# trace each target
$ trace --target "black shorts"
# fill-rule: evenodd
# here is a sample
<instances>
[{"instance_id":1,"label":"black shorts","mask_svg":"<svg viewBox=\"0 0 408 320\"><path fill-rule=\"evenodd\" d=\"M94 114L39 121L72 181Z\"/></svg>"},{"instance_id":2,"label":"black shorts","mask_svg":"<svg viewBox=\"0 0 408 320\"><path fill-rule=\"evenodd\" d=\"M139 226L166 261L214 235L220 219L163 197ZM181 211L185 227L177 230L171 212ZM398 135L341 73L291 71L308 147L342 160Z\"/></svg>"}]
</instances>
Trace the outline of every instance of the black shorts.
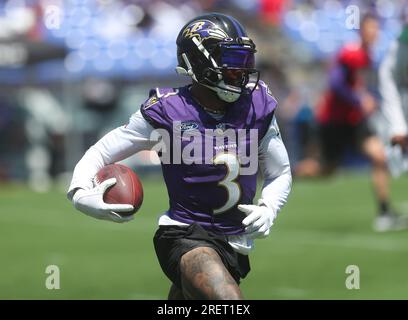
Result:
<instances>
[{"instance_id":1,"label":"black shorts","mask_svg":"<svg viewBox=\"0 0 408 320\"><path fill-rule=\"evenodd\" d=\"M214 233L206 230L199 225L195 223L189 226L160 226L156 232L153 240L155 249L161 268L166 275L177 287L181 289L181 283L180 264L181 258L184 254L193 249L199 247L209 247L215 250L219 255L226 268L239 285L240 279L245 277L250 270L249 258L245 255L240 254L234 251L232 247L228 244L226 236Z\"/></svg>"},{"instance_id":2,"label":"black shorts","mask_svg":"<svg viewBox=\"0 0 408 320\"><path fill-rule=\"evenodd\" d=\"M332 165L338 164L341 160L346 150L358 153L361 153L362 143L368 138L374 135L367 122L363 120L361 123L355 126L347 125L341 125L327 124L319 126L319 139L321 144L323 161L325 164Z\"/></svg>"}]
</instances>

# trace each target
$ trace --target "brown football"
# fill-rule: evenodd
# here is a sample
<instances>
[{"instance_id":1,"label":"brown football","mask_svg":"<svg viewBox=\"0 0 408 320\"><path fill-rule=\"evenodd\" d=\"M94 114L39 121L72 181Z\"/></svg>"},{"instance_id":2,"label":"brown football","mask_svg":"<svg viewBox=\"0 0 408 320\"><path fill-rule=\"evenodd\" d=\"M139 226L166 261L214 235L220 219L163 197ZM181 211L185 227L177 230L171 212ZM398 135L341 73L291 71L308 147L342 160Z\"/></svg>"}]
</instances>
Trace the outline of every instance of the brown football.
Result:
<instances>
[{"instance_id":1,"label":"brown football","mask_svg":"<svg viewBox=\"0 0 408 320\"><path fill-rule=\"evenodd\" d=\"M101 183L106 180L112 178L116 178L116 184L107 189L104 195L104 202L112 204L130 204L134 206L134 210L130 212L121 212L120 214L124 216L133 214L138 211L143 201L143 188L139 178L135 172L127 166L119 164L111 164L100 169L95 178L95 183Z\"/></svg>"}]
</instances>

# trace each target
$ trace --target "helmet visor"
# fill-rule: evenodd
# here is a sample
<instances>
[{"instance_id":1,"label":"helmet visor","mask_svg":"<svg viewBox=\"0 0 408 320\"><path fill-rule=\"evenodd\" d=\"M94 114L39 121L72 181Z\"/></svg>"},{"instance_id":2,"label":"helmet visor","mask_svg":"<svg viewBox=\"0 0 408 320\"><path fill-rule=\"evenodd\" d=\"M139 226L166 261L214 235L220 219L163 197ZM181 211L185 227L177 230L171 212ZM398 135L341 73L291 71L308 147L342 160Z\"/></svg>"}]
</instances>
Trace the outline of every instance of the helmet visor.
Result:
<instances>
[{"instance_id":1,"label":"helmet visor","mask_svg":"<svg viewBox=\"0 0 408 320\"><path fill-rule=\"evenodd\" d=\"M232 47L222 48L222 49L218 57L216 57L216 61L220 67L234 68L243 69L254 69L255 65L254 49L244 48L241 46L230 46Z\"/></svg>"}]
</instances>

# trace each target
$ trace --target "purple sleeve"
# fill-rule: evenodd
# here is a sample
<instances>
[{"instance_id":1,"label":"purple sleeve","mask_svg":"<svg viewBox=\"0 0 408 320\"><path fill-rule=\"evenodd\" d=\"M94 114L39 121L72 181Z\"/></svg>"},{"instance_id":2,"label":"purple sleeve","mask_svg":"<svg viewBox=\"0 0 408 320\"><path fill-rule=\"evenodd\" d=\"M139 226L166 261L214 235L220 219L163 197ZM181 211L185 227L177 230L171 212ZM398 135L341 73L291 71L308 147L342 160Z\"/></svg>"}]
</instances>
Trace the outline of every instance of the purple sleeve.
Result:
<instances>
[{"instance_id":1,"label":"purple sleeve","mask_svg":"<svg viewBox=\"0 0 408 320\"><path fill-rule=\"evenodd\" d=\"M354 92L351 86L347 81L347 67L340 65L338 65L331 71L330 76L330 86L333 91L344 100L355 106L359 107L361 103L359 96Z\"/></svg>"}]
</instances>

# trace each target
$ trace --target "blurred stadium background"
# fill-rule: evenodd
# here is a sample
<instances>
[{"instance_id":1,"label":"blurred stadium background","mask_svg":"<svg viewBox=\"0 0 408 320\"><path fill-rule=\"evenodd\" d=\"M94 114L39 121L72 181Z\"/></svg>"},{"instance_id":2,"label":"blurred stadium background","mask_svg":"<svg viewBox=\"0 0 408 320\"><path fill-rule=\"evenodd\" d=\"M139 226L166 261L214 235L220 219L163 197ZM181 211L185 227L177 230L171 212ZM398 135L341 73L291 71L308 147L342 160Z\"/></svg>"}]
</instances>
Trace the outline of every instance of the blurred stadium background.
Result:
<instances>
[{"instance_id":1,"label":"blurred stadium background","mask_svg":"<svg viewBox=\"0 0 408 320\"><path fill-rule=\"evenodd\" d=\"M186 83L173 72L176 64L176 35L186 21L202 12L217 11L233 15L245 25L258 47L257 63L263 79L269 84L280 104L278 118L293 166L308 152L304 144L305 127L310 127L314 106L326 83L326 70L331 58L344 43L358 39L358 31L346 27L350 6L357 6L361 14L369 11L378 14L381 26L380 35L374 49L375 67L379 64L391 42L401 31L400 13L404 1L376 0L369 1L273 0L119 0L6 0L0 2L0 299L166 299L169 285L156 260L152 242L157 216L167 208L167 196L158 165L151 162L148 154L139 154L125 161L141 176L145 191L144 204L134 221L124 226L93 220L75 211L65 195L73 168L86 149L107 131L124 123L146 98L150 87L175 86ZM268 238L258 242L252 258L252 271L242 285L245 297L251 299L408 299L408 232L376 234L370 227L376 211L371 191L368 162L352 154L338 174L329 179L295 179L291 196ZM399 211L408 213L407 178L393 179L391 187L393 203ZM61 290L47 290L45 267L56 264L61 269ZM347 265L359 265L361 281L359 290L346 290Z\"/></svg>"}]
</instances>

